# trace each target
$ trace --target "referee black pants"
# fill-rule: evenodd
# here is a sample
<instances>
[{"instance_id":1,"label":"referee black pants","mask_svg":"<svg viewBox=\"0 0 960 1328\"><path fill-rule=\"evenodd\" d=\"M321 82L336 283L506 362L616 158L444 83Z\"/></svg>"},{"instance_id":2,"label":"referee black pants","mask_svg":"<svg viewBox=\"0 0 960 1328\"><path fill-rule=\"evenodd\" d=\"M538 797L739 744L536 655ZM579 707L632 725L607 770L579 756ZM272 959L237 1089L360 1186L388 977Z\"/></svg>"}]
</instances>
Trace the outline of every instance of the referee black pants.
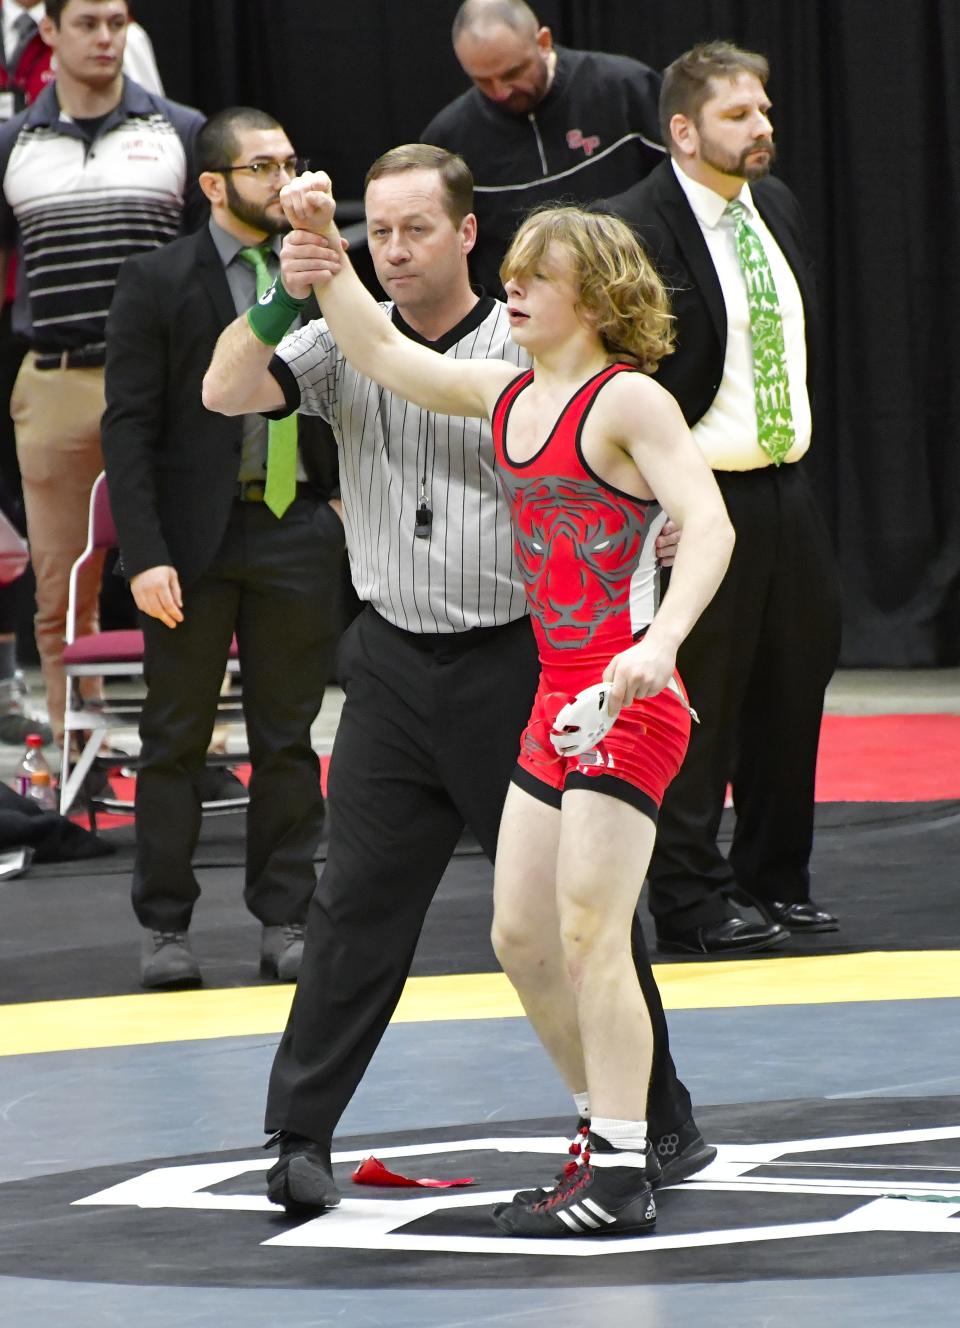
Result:
<instances>
[{"instance_id":1,"label":"referee black pants","mask_svg":"<svg viewBox=\"0 0 960 1328\"><path fill-rule=\"evenodd\" d=\"M812 850L816 761L825 689L838 659L840 635L839 586L829 537L801 463L752 471L715 473L737 538L725 580L678 652L678 669L701 722L693 725L687 757L664 797L649 875L649 906L663 935L716 923L731 915L729 897L737 888L757 900L804 901L809 897L809 859ZM719 849L717 839L728 781L732 785L737 824L728 860Z\"/></svg>"},{"instance_id":2,"label":"referee black pants","mask_svg":"<svg viewBox=\"0 0 960 1328\"><path fill-rule=\"evenodd\" d=\"M493 859L502 808L540 673L532 631L526 618L508 626L440 637L420 637L394 628L368 607L350 626L341 644L337 672L347 692L329 770L330 840L326 864L310 906L305 952L289 1019L272 1068L266 1114L266 1131L287 1130L323 1143L329 1142L381 1039L402 992L427 910L465 824L473 831L487 856ZM634 946L639 978L653 1020L655 1052L648 1116L652 1137L675 1130L690 1118L691 1102L670 1057L665 1019L638 920L634 924Z\"/></svg>"}]
</instances>

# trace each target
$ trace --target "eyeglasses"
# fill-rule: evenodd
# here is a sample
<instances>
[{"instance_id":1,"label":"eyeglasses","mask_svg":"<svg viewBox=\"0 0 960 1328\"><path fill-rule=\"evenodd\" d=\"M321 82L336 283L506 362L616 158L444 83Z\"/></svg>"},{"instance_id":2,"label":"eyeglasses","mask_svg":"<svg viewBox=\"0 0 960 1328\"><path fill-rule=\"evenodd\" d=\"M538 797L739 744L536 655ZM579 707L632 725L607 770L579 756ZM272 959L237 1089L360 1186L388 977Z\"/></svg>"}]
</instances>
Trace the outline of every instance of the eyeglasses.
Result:
<instances>
[{"instance_id":1,"label":"eyeglasses","mask_svg":"<svg viewBox=\"0 0 960 1328\"><path fill-rule=\"evenodd\" d=\"M256 178L275 183L279 180L281 173L285 173L288 177L293 178L309 168L309 159L295 156L280 162L273 160L261 160L239 165L211 168L217 173L249 172Z\"/></svg>"}]
</instances>

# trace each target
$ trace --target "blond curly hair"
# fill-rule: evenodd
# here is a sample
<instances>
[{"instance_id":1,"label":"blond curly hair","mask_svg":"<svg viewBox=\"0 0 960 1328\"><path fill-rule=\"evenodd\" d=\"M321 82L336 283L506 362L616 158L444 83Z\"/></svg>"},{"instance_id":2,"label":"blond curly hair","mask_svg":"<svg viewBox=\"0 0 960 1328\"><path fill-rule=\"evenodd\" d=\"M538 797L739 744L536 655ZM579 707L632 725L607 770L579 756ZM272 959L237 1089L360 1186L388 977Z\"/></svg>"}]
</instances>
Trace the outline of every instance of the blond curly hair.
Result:
<instances>
[{"instance_id":1,"label":"blond curly hair","mask_svg":"<svg viewBox=\"0 0 960 1328\"><path fill-rule=\"evenodd\" d=\"M654 373L661 358L672 352L675 335L667 291L637 237L625 222L610 214L587 212L572 205L540 208L524 219L512 240L499 272L504 284L512 277L533 271L553 244L559 245L570 257L578 293L576 310L589 317L610 357L632 363L647 373Z\"/></svg>"}]
</instances>

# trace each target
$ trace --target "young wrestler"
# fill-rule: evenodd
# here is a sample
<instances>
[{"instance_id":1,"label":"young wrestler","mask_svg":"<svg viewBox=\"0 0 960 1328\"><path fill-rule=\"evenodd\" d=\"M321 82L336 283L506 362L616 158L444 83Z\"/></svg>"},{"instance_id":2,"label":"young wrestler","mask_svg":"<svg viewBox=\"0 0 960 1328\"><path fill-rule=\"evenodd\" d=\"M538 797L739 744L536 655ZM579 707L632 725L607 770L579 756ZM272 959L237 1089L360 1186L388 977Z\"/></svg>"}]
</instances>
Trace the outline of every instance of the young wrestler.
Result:
<instances>
[{"instance_id":1,"label":"young wrestler","mask_svg":"<svg viewBox=\"0 0 960 1328\"><path fill-rule=\"evenodd\" d=\"M503 816L496 864L494 946L544 1045L583 1107L593 1113L588 1156L553 1189L522 1194L494 1211L497 1224L505 1233L544 1236L648 1230L655 1220L645 1116L651 1054L650 1025L631 957L629 933L638 888L652 849L658 801L682 760L689 730L689 711L672 683L677 649L722 578L734 540L719 493L674 401L647 375L669 348L669 315L663 290L630 230L613 218L563 207L536 214L519 230L502 268L514 338L533 355L534 369L522 374L502 361L451 362L397 334L347 264L317 291L328 324L344 355L361 371L430 411L491 418L541 657L541 684ZM558 709L578 690L602 679L609 685L611 714L623 711L599 750L576 757L559 756L549 738ZM328 177L310 173L285 187L282 196L290 224L337 242ZM684 529L668 593L658 606L653 543L666 510ZM558 1031L573 1024L581 1031L575 1047Z\"/></svg>"}]
</instances>

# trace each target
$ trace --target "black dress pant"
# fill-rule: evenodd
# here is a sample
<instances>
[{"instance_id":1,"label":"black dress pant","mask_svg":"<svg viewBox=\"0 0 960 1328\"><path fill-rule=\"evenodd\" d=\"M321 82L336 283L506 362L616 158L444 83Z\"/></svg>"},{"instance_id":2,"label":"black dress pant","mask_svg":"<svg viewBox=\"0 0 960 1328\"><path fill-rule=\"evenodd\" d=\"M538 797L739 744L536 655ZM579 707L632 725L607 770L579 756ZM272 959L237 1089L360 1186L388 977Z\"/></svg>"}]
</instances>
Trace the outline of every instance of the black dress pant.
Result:
<instances>
[{"instance_id":1,"label":"black dress pant","mask_svg":"<svg viewBox=\"0 0 960 1328\"><path fill-rule=\"evenodd\" d=\"M825 689L838 659L840 632L839 587L829 536L800 463L746 472L716 472L737 540L724 582L678 652L678 669L701 722L693 725L687 757L664 797L649 874L651 910L663 934L718 923L732 914L728 896L737 888L758 900L805 901L809 896L809 862L813 838L815 769ZM728 781L732 787L736 824L729 860L719 850L717 838Z\"/></svg>"},{"instance_id":2,"label":"black dress pant","mask_svg":"<svg viewBox=\"0 0 960 1328\"><path fill-rule=\"evenodd\" d=\"M245 902L264 926L304 921L316 880L314 861L325 813L319 782L319 763L311 745L310 728L321 704L334 646L333 610L344 543L341 521L327 503L299 496L279 520L261 502L234 502L222 545L208 570L183 592L184 621L172 630L142 614L146 645L145 668L148 693L141 720L142 758L136 790L136 852L132 903L141 925L158 930L185 931L200 891L191 864L200 829L201 807L195 781L204 766L232 636L237 637L251 768L247 830Z\"/></svg>"},{"instance_id":3,"label":"black dress pant","mask_svg":"<svg viewBox=\"0 0 960 1328\"><path fill-rule=\"evenodd\" d=\"M305 952L291 1013L274 1062L266 1112L267 1132L283 1129L327 1143L367 1067L402 993L424 918L465 824L472 829L487 856L493 859L502 808L540 673L533 635L526 618L508 626L443 637L419 637L392 627L369 607L351 624L338 652L338 674L347 692L329 771L330 837L327 860L310 908ZM673 1130L690 1118L690 1099L673 1066L662 1007L637 921L633 937L639 975L654 1026L655 1054L648 1119L654 1136Z\"/></svg>"}]
</instances>

